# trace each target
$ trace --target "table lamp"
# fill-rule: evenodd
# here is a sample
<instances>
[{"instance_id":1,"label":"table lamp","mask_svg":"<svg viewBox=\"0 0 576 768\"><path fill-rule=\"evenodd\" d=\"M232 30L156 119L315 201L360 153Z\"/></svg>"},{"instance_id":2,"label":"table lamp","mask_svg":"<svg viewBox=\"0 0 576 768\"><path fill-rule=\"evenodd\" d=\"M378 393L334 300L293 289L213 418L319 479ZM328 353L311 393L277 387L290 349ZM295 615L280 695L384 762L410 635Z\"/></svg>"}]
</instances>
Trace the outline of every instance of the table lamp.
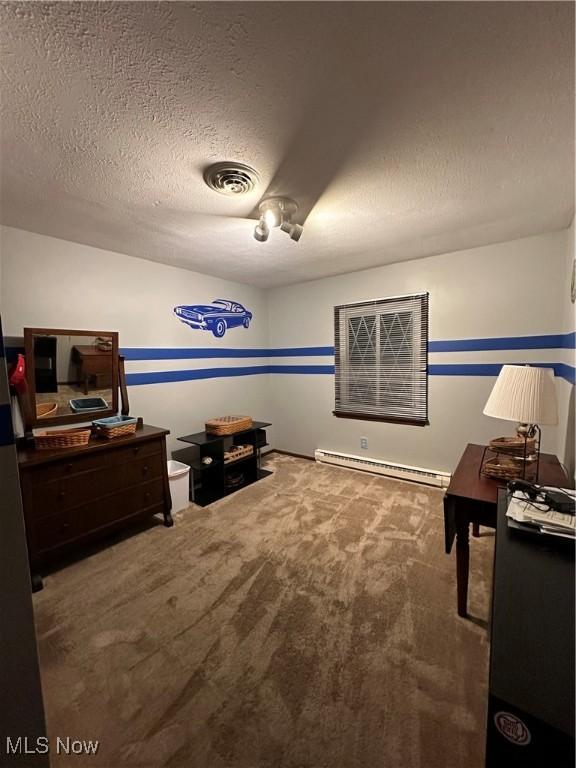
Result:
<instances>
[{"instance_id":1,"label":"table lamp","mask_svg":"<svg viewBox=\"0 0 576 768\"><path fill-rule=\"evenodd\" d=\"M505 437L491 440L489 448L497 456L489 459L482 467L483 473L499 479L526 478L528 467L535 467L535 480L537 480L540 448L540 425L552 425L557 423L557 408L553 375L553 370L548 368L514 365L503 365L484 409L484 414L495 418L518 422L517 436L509 438Z\"/></svg>"}]
</instances>

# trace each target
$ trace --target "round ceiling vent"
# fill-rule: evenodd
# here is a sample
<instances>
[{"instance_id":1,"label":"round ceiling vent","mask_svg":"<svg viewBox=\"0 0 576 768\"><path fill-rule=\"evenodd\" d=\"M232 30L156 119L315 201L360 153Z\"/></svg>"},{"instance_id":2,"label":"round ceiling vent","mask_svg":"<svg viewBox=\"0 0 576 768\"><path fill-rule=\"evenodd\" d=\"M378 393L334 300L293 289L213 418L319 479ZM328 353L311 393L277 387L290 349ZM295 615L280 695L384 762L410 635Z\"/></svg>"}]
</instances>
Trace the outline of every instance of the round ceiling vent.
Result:
<instances>
[{"instance_id":1,"label":"round ceiling vent","mask_svg":"<svg viewBox=\"0 0 576 768\"><path fill-rule=\"evenodd\" d=\"M256 170L244 164L233 162L219 162L208 167L204 173L204 179L208 186L215 191L228 196L237 196L246 194L252 192L260 180L260 176Z\"/></svg>"}]
</instances>

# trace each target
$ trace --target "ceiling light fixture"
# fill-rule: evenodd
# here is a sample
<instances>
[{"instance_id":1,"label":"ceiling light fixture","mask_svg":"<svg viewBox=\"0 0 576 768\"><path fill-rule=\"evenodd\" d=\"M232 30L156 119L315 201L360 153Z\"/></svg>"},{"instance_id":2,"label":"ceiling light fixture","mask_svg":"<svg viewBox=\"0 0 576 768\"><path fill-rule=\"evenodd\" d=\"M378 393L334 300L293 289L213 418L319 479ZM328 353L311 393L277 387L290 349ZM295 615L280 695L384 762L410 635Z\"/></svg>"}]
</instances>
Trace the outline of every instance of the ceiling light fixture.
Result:
<instances>
[{"instance_id":1,"label":"ceiling light fixture","mask_svg":"<svg viewBox=\"0 0 576 768\"><path fill-rule=\"evenodd\" d=\"M254 230L254 236L257 241L262 242L267 240L271 229L275 227L280 227L281 231L286 232L296 243L300 238L304 228L299 224L291 220L298 210L298 206L296 202L290 198L284 197L272 197L264 200L259 204L260 219Z\"/></svg>"},{"instance_id":2,"label":"ceiling light fixture","mask_svg":"<svg viewBox=\"0 0 576 768\"><path fill-rule=\"evenodd\" d=\"M260 182L260 177L257 171L249 166L241 163L227 161L216 163L205 169L203 177L207 185L215 191L228 196L235 196L244 195L252 192Z\"/></svg>"}]
</instances>

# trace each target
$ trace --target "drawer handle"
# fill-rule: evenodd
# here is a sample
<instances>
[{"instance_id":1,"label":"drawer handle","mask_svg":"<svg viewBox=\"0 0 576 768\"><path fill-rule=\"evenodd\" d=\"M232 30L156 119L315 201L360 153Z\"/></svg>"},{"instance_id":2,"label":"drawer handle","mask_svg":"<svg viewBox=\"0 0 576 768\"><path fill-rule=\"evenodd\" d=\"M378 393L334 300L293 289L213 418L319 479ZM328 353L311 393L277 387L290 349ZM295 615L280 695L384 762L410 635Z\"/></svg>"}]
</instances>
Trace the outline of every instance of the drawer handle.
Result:
<instances>
[{"instance_id":1,"label":"drawer handle","mask_svg":"<svg viewBox=\"0 0 576 768\"><path fill-rule=\"evenodd\" d=\"M60 500L64 499L66 495L65 491L60 491L58 495L58 497Z\"/></svg>"},{"instance_id":2,"label":"drawer handle","mask_svg":"<svg viewBox=\"0 0 576 768\"><path fill-rule=\"evenodd\" d=\"M134 447L133 450L134 455L137 455L139 453L140 449L140 447Z\"/></svg>"},{"instance_id":3,"label":"drawer handle","mask_svg":"<svg viewBox=\"0 0 576 768\"><path fill-rule=\"evenodd\" d=\"M149 470L149 469L148 465L145 465L142 470L143 472L143 474L147 474Z\"/></svg>"},{"instance_id":4,"label":"drawer handle","mask_svg":"<svg viewBox=\"0 0 576 768\"><path fill-rule=\"evenodd\" d=\"M73 470L73 465L72 463L68 463L67 465L66 463L66 470L69 472Z\"/></svg>"},{"instance_id":5,"label":"drawer handle","mask_svg":"<svg viewBox=\"0 0 576 768\"><path fill-rule=\"evenodd\" d=\"M66 522L62 524L61 529L64 530L68 529L70 527L70 523L68 522Z\"/></svg>"},{"instance_id":6,"label":"drawer handle","mask_svg":"<svg viewBox=\"0 0 576 768\"><path fill-rule=\"evenodd\" d=\"M145 493L145 500L149 500L149 499L151 495L151 491L150 493L149 491Z\"/></svg>"}]
</instances>

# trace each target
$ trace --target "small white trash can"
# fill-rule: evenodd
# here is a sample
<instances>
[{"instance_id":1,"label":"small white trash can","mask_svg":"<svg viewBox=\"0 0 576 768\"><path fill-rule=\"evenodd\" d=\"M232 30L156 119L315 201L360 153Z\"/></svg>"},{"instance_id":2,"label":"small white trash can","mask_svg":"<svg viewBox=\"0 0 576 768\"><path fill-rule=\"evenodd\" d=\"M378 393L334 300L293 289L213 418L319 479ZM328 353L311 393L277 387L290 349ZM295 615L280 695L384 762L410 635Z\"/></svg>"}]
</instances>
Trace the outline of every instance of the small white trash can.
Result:
<instances>
[{"instance_id":1,"label":"small white trash can","mask_svg":"<svg viewBox=\"0 0 576 768\"><path fill-rule=\"evenodd\" d=\"M168 467L169 484L172 501L172 512L175 513L185 509L189 504L189 484L190 466L174 460L167 461Z\"/></svg>"}]
</instances>

